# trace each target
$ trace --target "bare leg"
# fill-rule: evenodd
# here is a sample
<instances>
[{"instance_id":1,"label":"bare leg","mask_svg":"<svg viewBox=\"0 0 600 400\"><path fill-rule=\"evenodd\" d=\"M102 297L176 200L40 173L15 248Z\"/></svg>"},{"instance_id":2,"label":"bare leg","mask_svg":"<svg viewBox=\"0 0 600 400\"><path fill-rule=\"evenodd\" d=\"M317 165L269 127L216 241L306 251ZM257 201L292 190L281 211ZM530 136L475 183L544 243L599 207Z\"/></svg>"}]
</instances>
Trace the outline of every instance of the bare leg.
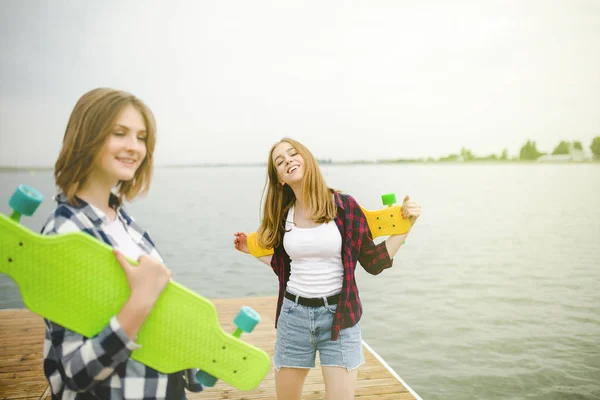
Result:
<instances>
[{"instance_id":1,"label":"bare leg","mask_svg":"<svg viewBox=\"0 0 600 400\"><path fill-rule=\"evenodd\" d=\"M275 376L276 394L278 400L300 400L301 398L304 381L310 369L306 368L292 368L282 367L279 371L275 370Z\"/></svg>"},{"instance_id":2,"label":"bare leg","mask_svg":"<svg viewBox=\"0 0 600 400\"><path fill-rule=\"evenodd\" d=\"M358 368L357 368L349 372L346 368L340 367L322 366L322 372L325 384L326 392L326 400L353 400L355 395L355 390L358 372Z\"/></svg>"}]
</instances>

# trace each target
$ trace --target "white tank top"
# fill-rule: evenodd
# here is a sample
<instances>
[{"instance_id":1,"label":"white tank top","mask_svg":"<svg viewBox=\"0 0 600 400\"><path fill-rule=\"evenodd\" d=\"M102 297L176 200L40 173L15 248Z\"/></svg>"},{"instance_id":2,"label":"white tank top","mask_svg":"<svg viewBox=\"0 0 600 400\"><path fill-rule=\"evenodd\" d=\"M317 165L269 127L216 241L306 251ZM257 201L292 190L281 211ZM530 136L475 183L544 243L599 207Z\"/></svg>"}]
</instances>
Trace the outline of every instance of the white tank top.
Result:
<instances>
[{"instance_id":1,"label":"white tank top","mask_svg":"<svg viewBox=\"0 0 600 400\"><path fill-rule=\"evenodd\" d=\"M286 219L286 231L283 238L283 246L291 260L291 271L290 278L287 284L287 290L293 294L308 298L315 298L337 294L342 290L344 270L341 257L342 237L334 221L311 228L299 228L294 226L294 206L292 206Z\"/></svg>"}]
</instances>

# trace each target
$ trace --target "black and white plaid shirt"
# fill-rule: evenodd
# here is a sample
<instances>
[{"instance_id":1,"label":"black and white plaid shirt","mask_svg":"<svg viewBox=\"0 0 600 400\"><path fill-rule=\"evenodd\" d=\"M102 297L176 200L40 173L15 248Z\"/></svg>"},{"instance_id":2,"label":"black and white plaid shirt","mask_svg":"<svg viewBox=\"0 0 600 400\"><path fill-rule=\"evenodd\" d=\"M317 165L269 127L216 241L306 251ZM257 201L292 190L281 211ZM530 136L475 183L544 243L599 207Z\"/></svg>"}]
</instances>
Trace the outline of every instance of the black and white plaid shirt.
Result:
<instances>
[{"instance_id":1,"label":"black and white plaid shirt","mask_svg":"<svg viewBox=\"0 0 600 400\"><path fill-rule=\"evenodd\" d=\"M46 331L44 345L44 371L50 385L53 398L66 400L77 399L137 399L144 400L161 399L178 400L186 398L185 391L186 382L183 372L165 375L130 358L131 352L139 346L125 334L114 315L106 327L95 337L88 339L46 319ZM42 233L48 235L82 231L113 247L117 244L103 229L109 221L106 215L99 209L79 199L81 205L75 206L68 203L65 195L61 193L54 197L59 204L42 229ZM117 213L135 243L149 255L163 261L148 234L119 207ZM111 197L111 202L115 202L116 198Z\"/></svg>"}]
</instances>

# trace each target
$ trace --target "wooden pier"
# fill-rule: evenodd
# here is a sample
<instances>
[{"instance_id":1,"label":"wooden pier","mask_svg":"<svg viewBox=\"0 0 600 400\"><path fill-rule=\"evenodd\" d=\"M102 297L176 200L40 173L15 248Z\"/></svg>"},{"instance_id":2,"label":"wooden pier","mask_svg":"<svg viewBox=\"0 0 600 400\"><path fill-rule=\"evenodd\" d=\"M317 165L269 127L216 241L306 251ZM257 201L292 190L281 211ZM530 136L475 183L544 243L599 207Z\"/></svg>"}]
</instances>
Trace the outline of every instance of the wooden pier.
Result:
<instances>
[{"instance_id":1,"label":"wooden pier","mask_svg":"<svg viewBox=\"0 0 600 400\"><path fill-rule=\"evenodd\" d=\"M26 309L0 309L0 400L17 399L44 399L49 396L49 389L42 369L44 325L42 318ZM359 368L355 398L363 400L385 400L389 399L408 400L420 400L420 397L401 380L365 342L365 355L366 363ZM273 357L275 335L274 322L276 298L270 297L262 298L217 299L213 300L218 311L221 324L225 330L230 332L234 330L233 320L242 305L250 306L260 313L262 320L251 334L241 337L246 341L263 349ZM219 399L276 400L273 371L271 371L259 387L252 391L241 392L222 382L218 382L213 388L206 388L202 393L188 393L189 400ZM319 365L315 369L311 370L306 379L302 398L308 400L325 399L325 388Z\"/></svg>"}]
</instances>

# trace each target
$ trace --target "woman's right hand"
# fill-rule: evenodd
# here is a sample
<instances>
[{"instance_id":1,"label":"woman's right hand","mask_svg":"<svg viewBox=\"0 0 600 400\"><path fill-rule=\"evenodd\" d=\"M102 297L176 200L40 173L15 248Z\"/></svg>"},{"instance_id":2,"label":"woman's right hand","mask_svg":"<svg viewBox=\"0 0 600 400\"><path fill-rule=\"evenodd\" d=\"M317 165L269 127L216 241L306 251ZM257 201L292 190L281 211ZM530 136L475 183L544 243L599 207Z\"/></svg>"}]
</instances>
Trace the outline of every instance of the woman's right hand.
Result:
<instances>
[{"instance_id":1,"label":"woman's right hand","mask_svg":"<svg viewBox=\"0 0 600 400\"><path fill-rule=\"evenodd\" d=\"M138 260L138 265L134 266L129 263L122 253L113 248L113 253L124 270L131 292L131 297L146 301L153 305L167 285L171 277L171 271L164 264L152 257L147 255L142 255Z\"/></svg>"},{"instance_id":2,"label":"woman's right hand","mask_svg":"<svg viewBox=\"0 0 600 400\"><path fill-rule=\"evenodd\" d=\"M138 265L134 266L129 263L122 253L113 248L113 253L123 269L130 288L130 296L117 316L117 320L125 333L131 340L135 340L140 329L162 292L166 287L171 277L171 271L162 263L152 257L143 254L138 260Z\"/></svg>"},{"instance_id":3,"label":"woman's right hand","mask_svg":"<svg viewBox=\"0 0 600 400\"><path fill-rule=\"evenodd\" d=\"M249 251L247 243L247 235L243 232L235 232L234 235L235 236L234 243L235 248L239 251L245 253L249 254Z\"/></svg>"}]
</instances>

